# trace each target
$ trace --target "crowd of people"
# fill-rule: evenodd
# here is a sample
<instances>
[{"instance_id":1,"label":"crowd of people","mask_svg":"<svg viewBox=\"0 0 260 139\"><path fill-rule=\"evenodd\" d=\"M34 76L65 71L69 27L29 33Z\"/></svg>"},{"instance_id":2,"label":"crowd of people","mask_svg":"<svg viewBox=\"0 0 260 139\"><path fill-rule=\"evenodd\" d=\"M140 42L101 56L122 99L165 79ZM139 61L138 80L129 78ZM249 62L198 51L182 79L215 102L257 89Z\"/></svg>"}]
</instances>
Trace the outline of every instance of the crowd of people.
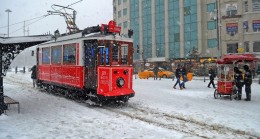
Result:
<instances>
[{"instance_id":1,"label":"crowd of people","mask_svg":"<svg viewBox=\"0 0 260 139\"><path fill-rule=\"evenodd\" d=\"M183 66L179 65L178 66L175 71L176 82L173 87L175 90L178 83L180 89L182 90L182 89L186 88L185 86L185 82L186 82L188 81L187 76L187 72L186 65ZM182 78L182 83L181 80L181 76Z\"/></svg>"},{"instance_id":2,"label":"crowd of people","mask_svg":"<svg viewBox=\"0 0 260 139\"><path fill-rule=\"evenodd\" d=\"M247 66L249 65L244 65L244 67L243 67L245 72L244 75L244 79L243 77L243 73L237 68L239 67L234 67L234 71L235 73L234 78L236 85L238 93L238 97L237 100L241 100L242 96L242 89L243 85L245 85L246 101L251 101L251 91L252 77L252 73L249 67Z\"/></svg>"},{"instance_id":3,"label":"crowd of people","mask_svg":"<svg viewBox=\"0 0 260 139\"><path fill-rule=\"evenodd\" d=\"M243 74L239 69L238 67L234 67L234 81L237 88L237 100L241 100L242 96L242 88L245 84L246 101L251 101L251 92L252 76L253 76L251 71L248 65L244 65L243 67L245 72L244 73L244 77ZM216 73L212 67L209 67L209 75L210 81L207 87L210 88L211 83L214 89L215 87L216 89L214 82L214 78L216 77Z\"/></svg>"}]
</instances>

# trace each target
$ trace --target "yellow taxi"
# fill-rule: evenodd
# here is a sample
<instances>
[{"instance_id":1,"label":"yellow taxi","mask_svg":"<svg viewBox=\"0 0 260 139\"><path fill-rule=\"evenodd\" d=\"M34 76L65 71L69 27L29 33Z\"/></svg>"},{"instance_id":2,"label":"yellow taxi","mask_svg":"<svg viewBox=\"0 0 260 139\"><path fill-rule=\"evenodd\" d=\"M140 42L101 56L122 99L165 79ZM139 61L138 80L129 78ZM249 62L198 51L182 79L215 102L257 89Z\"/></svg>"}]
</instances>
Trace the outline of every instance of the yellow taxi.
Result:
<instances>
[{"instance_id":1,"label":"yellow taxi","mask_svg":"<svg viewBox=\"0 0 260 139\"><path fill-rule=\"evenodd\" d=\"M158 75L160 78L172 78L174 75L174 73L170 71L168 71L162 68L159 68ZM142 78L140 79L145 78L154 77L154 75L153 68L149 68L151 69L148 69L138 73L139 78Z\"/></svg>"}]
</instances>

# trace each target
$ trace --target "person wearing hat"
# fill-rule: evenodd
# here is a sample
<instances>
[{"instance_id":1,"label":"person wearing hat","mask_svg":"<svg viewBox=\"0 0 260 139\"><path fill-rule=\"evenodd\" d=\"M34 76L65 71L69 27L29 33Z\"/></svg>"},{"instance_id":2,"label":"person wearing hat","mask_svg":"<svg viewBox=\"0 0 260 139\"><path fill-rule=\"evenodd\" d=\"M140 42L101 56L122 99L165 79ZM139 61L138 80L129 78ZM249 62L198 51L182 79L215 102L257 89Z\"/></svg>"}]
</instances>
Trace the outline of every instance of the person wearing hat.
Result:
<instances>
[{"instance_id":1,"label":"person wearing hat","mask_svg":"<svg viewBox=\"0 0 260 139\"><path fill-rule=\"evenodd\" d=\"M252 77L252 73L249 68L248 65L244 65L245 74L244 77L245 90L246 94L246 99L244 100L248 101L251 101L251 91Z\"/></svg>"},{"instance_id":2,"label":"person wearing hat","mask_svg":"<svg viewBox=\"0 0 260 139\"><path fill-rule=\"evenodd\" d=\"M238 88L237 92L238 90L238 98L236 99L241 100L242 94L242 89L244 82L243 84L243 79L242 72L237 68L239 67L234 67L234 71L235 73L234 77L236 85L237 89Z\"/></svg>"}]
</instances>

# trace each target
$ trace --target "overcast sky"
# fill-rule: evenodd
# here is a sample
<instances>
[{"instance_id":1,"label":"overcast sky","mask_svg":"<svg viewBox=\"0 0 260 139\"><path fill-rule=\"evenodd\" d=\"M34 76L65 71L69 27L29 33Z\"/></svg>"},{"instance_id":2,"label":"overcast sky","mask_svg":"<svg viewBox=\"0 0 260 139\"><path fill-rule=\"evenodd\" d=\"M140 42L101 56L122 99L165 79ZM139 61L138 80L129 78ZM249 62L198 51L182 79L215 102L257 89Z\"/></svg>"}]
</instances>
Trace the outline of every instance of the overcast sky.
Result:
<instances>
[{"instance_id":1,"label":"overcast sky","mask_svg":"<svg viewBox=\"0 0 260 139\"><path fill-rule=\"evenodd\" d=\"M22 21L42 16L46 14L48 10L52 10L51 6L54 4L65 6L69 5L80 0L0 0L0 36L4 36L1 34L7 34L7 26L8 14L4 11L9 8L12 12L9 15L10 28L9 29L9 37L18 36L23 36L23 25L25 24ZM80 30L90 26L95 26L99 24L106 23L113 19L113 9L112 0L83 0L77 4L70 6L77 11L76 23ZM56 15L52 15L40 20L38 19L26 22L26 25L31 24L29 27L29 35L40 35L50 31L52 34L58 28L61 34L66 32L66 24L64 18L61 16ZM22 22L15 25L10 25L18 22ZM73 13L70 10L69 13ZM28 29L28 26L25 28ZM32 22L36 22L32 24Z\"/></svg>"}]
</instances>

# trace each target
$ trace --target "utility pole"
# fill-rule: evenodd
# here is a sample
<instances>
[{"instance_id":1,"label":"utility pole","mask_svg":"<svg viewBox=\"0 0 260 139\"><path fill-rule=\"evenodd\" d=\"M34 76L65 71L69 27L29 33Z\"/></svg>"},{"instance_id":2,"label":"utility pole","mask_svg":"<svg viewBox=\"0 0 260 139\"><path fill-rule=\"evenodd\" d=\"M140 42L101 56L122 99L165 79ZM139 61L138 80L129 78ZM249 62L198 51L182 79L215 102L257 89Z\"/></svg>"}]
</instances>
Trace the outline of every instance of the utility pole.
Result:
<instances>
[{"instance_id":1,"label":"utility pole","mask_svg":"<svg viewBox=\"0 0 260 139\"><path fill-rule=\"evenodd\" d=\"M25 22L24 20L23 32L25 37L25 31L26 33L25 26Z\"/></svg>"},{"instance_id":2,"label":"utility pole","mask_svg":"<svg viewBox=\"0 0 260 139\"><path fill-rule=\"evenodd\" d=\"M221 32L220 34L221 29L220 26L221 28L220 20L221 16L220 18L220 12L219 8L220 10L220 5L219 0L216 0L216 13L217 27L217 35L218 49L218 58L220 59L222 55L222 48L221 43L222 45L221 41L221 37L220 39L221 36Z\"/></svg>"},{"instance_id":3,"label":"utility pole","mask_svg":"<svg viewBox=\"0 0 260 139\"><path fill-rule=\"evenodd\" d=\"M8 13L8 28L7 35L9 38L9 13L12 12L10 9L8 9L4 11Z\"/></svg>"}]
</instances>

